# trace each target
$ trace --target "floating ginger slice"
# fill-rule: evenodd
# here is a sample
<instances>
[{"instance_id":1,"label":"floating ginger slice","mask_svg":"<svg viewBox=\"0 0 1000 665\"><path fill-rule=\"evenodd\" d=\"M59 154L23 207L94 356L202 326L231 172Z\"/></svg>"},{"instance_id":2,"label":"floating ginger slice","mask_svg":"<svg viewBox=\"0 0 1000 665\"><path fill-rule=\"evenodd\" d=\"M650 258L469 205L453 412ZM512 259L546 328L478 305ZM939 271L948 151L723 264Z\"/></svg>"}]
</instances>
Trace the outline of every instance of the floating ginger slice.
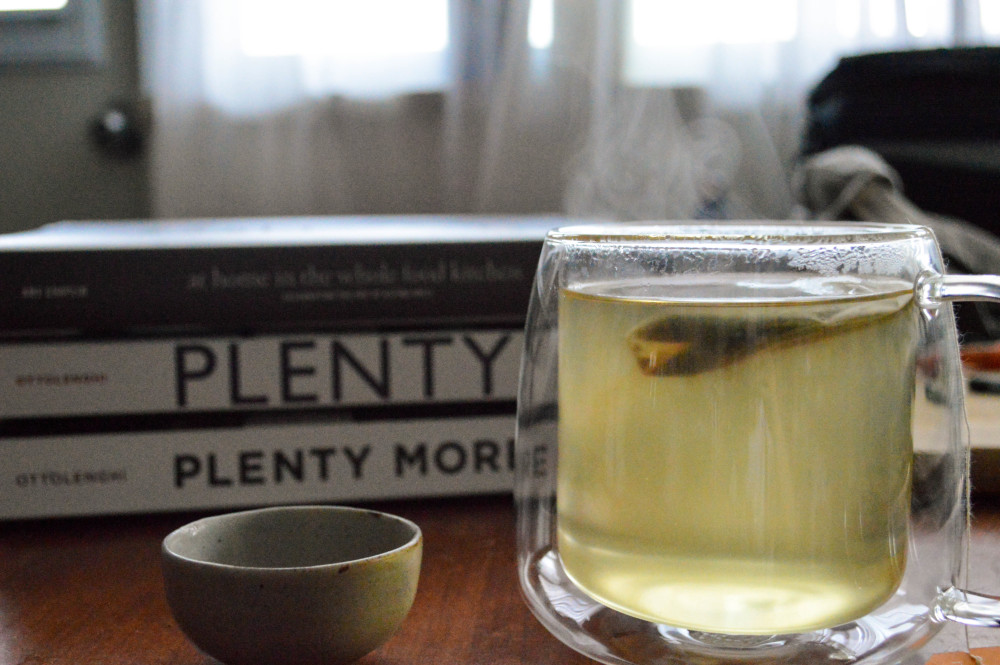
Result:
<instances>
[{"instance_id":1,"label":"floating ginger slice","mask_svg":"<svg viewBox=\"0 0 1000 665\"><path fill-rule=\"evenodd\" d=\"M769 306L724 312L719 316L696 314L682 307L674 308L670 315L651 319L638 325L627 334L626 341L641 371L648 376L681 376L695 374L730 365L758 352L794 346L873 325L901 314L912 302L912 294L908 289L896 292L874 293L869 297L812 301L808 310L793 307L777 310Z\"/></svg>"},{"instance_id":2,"label":"floating ginger slice","mask_svg":"<svg viewBox=\"0 0 1000 665\"><path fill-rule=\"evenodd\" d=\"M642 372L650 376L675 376L696 374L728 365L765 348L774 348L799 343L816 337L830 327L812 319L775 319L764 321L749 319L711 319L706 317L674 316L654 320L637 326L627 335L627 342Z\"/></svg>"}]
</instances>

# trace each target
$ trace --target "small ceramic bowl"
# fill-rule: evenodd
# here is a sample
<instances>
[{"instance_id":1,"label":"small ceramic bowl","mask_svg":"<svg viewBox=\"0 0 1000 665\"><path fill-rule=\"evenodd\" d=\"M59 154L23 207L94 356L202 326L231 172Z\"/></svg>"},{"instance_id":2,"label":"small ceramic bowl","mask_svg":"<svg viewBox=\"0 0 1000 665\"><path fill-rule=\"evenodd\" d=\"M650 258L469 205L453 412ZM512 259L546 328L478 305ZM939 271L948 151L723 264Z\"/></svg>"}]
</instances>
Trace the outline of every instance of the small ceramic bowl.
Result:
<instances>
[{"instance_id":1,"label":"small ceramic bowl","mask_svg":"<svg viewBox=\"0 0 1000 665\"><path fill-rule=\"evenodd\" d=\"M417 525L403 518L375 511L333 506L295 506L260 509L220 515L195 521L169 534L162 543L162 564L167 601L180 628L200 650L228 665L333 665L351 663L384 643L401 625L415 597L422 553L422 533Z\"/></svg>"}]
</instances>

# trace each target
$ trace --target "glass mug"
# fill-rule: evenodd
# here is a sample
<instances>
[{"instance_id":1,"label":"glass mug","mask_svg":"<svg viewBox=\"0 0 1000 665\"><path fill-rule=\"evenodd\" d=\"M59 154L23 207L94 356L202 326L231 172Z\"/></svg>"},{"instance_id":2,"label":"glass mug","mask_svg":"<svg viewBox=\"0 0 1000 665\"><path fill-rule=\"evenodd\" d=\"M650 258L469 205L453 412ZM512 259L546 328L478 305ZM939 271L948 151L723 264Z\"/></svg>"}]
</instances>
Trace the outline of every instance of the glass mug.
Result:
<instances>
[{"instance_id":1,"label":"glass mug","mask_svg":"<svg viewBox=\"0 0 1000 665\"><path fill-rule=\"evenodd\" d=\"M959 588L967 524L968 453L964 427L963 383L951 300L1000 300L1000 278L983 276L947 276L932 232L920 226L847 223L815 224L752 222L702 225L609 224L558 228L546 236L529 308L518 404L516 481L519 579L529 607L548 630L572 648L604 663L884 663L919 649L948 619L981 626L1000 626L1000 601Z\"/></svg>"}]
</instances>

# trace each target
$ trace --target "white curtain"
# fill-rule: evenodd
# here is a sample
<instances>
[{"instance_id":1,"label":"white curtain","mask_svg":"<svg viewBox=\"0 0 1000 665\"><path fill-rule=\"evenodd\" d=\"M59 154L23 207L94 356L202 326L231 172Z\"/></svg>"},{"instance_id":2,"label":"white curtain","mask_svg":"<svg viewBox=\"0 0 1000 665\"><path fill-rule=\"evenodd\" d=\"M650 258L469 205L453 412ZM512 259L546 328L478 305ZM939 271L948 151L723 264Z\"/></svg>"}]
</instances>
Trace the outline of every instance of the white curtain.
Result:
<instances>
[{"instance_id":1,"label":"white curtain","mask_svg":"<svg viewBox=\"0 0 1000 665\"><path fill-rule=\"evenodd\" d=\"M286 52L297 43L285 29L309 10L305 0L140 0L140 39L145 83L155 112L150 160L156 217L365 213L479 212L550 212L619 218L780 217L793 212L788 171L798 148L806 92L844 55L863 51L943 45L983 38L998 0L770 0L772 8L736 0L702 0L686 3L655 0L535 0L534 10L551 2L551 39L533 44L531 0L445 0L447 47L392 61L346 50ZM352 26L329 15L305 23L322 44L350 44ZM278 55L248 51L247 34L286 37ZM386 14L386 31L405 29L417 19ZM751 5L771 21L759 24L737 10ZM430 41L440 37L430 29L417 35ZM247 20L247 7L255 8L256 23ZM700 17L684 4L707 9ZM328 9L338 3L328 0L314 4Z\"/></svg>"},{"instance_id":2,"label":"white curtain","mask_svg":"<svg viewBox=\"0 0 1000 665\"><path fill-rule=\"evenodd\" d=\"M589 100L587 64L576 65L573 53L554 66L554 53L536 53L526 42L529 2L488 2L453 0L447 4L450 35L446 80L438 90L392 88L394 73L379 94L347 85L323 95L307 83L317 73L315 56L266 58L246 56L237 33L244 3L239 0L148 0L140 3L140 31L145 85L152 100L154 120L151 154L154 214L159 217L301 214L497 211L526 212L559 210L565 177L564 160L585 120L568 117ZM272 3L277 11L289 8L285 1ZM578 41L590 48L586 34Z\"/></svg>"}]
</instances>

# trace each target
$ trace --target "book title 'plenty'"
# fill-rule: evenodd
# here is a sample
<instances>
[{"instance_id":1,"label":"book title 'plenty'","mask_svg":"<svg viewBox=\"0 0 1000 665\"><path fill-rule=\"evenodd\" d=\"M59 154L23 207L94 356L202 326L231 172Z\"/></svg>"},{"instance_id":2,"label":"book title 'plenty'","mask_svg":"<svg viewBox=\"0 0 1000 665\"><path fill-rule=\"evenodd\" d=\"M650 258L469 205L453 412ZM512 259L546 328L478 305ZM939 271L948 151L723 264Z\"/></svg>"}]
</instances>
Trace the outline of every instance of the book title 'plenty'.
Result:
<instances>
[{"instance_id":1,"label":"book title 'plenty'","mask_svg":"<svg viewBox=\"0 0 1000 665\"><path fill-rule=\"evenodd\" d=\"M435 400L504 399L511 398L521 349L511 342L512 334L468 332L320 338L304 337L264 341L231 341L225 345L192 342L177 344L174 350L175 399L178 409L223 403L231 407L296 406L334 404L364 404Z\"/></svg>"}]
</instances>

